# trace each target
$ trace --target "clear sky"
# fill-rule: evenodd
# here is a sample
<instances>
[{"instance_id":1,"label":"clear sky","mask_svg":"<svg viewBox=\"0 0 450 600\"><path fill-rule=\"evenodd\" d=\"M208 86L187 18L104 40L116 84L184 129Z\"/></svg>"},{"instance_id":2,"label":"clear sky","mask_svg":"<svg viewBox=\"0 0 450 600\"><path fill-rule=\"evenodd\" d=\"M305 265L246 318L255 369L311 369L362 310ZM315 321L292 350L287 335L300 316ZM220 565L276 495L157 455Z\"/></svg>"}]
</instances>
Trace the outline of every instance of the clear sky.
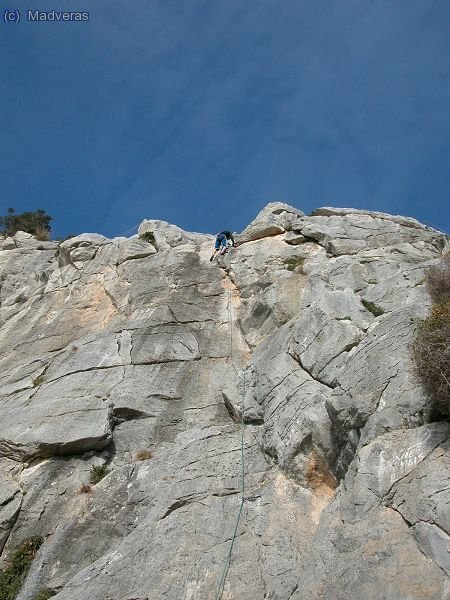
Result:
<instances>
[{"instance_id":1,"label":"clear sky","mask_svg":"<svg viewBox=\"0 0 450 600\"><path fill-rule=\"evenodd\" d=\"M54 217L53 232L56 236L92 231L111 236L127 232L144 218L163 218L186 229L214 233L224 228L239 231L270 201L282 200L308 212L319 206L357 207L411 216L450 232L450 33L450 0L87 0L11 0L6 8L20 10L22 22L5 24L0 7L0 100L2 111L0 130L1 216L11 206L18 212L43 208ZM89 11L89 22L26 22L27 9Z\"/></svg>"}]
</instances>

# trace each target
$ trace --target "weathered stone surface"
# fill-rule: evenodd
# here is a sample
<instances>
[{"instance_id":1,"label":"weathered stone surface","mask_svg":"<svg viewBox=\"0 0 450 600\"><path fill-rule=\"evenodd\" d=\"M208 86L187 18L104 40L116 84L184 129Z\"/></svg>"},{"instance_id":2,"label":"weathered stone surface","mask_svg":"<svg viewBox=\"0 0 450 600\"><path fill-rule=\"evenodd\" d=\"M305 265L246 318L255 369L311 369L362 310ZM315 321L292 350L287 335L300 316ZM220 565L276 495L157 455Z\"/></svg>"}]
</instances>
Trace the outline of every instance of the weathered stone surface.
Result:
<instances>
[{"instance_id":1,"label":"weathered stone surface","mask_svg":"<svg viewBox=\"0 0 450 600\"><path fill-rule=\"evenodd\" d=\"M224 264L229 270L230 277L236 289L231 293L239 302L239 316L240 326L248 344L253 347L282 325L298 314L304 289L306 285L307 279L300 267L317 248L315 244L304 244L300 247L292 247L274 238L268 237L240 245L238 249L231 252Z\"/></svg>"},{"instance_id":2,"label":"weathered stone surface","mask_svg":"<svg viewBox=\"0 0 450 600\"><path fill-rule=\"evenodd\" d=\"M157 251L155 247L150 243L142 240L136 237L133 238L120 240L119 245L119 253L117 263L118 265L126 261L131 260L141 259L156 253Z\"/></svg>"},{"instance_id":3,"label":"weathered stone surface","mask_svg":"<svg viewBox=\"0 0 450 600\"><path fill-rule=\"evenodd\" d=\"M334 216L359 215L379 218L391 221L407 227L411 227L421 229L426 229L433 231L432 229L424 225L414 218L394 215L377 211L372 211L350 208L321 207L312 211L311 216Z\"/></svg>"},{"instance_id":4,"label":"weathered stone surface","mask_svg":"<svg viewBox=\"0 0 450 600\"><path fill-rule=\"evenodd\" d=\"M153 245L159 250L165 250L187 244L192 244L196 245L204 243L208 239L212 242L214 237L203 234L193 233L187 232L176 226L161 220L144 220L139 227L138 234L142 235L146 233L152 233L154 237L154 241Z\"/></svg>"},{"instance_id":5,"label":"weathered stone surface","mask_svg":"<svg viewBox=\"0 0 450 600\"><path fill-rule=\"evenodd\" d=\"M1 241L1 250L9 250L14 249L18 246L17 245L12 237L7 237Z\"/></svg>"},{"instance_id":6,"label":"weathered stone surface","mask_svg":"<svg viewBox=\"0 0 450 600\"><path fill-rule=\"evenodd\" d=\"M20 236L8 251L0 251L0 541L5 559L22 540L37 534L45 539L17 600L33 600L44 586L58 592L55 599L129 600L160 599L208 600L216 597L235 528L237 534L222 599L320 600L397 598L444 599L448 564L448 423L431 423L430 399L413 377L408 351L415 320L425 317L431 303L425 285L425 270L439 259L446 242L444 235L407 218L350 209L319 209L309 217L282 202L268 205L237 238L241 245L209 263L214 236L186 232L164 221L143 221L137 237L108 239L98 234L83 234L57 245ZM92 465L106 464L107 475L96 484L89 484Z\"/></svg>"},{"instance_id":7,"label":"weathered stone surface","mask_svg":"<svg viewBox=\"0 0 450 600\"><path fill-rule=\"evenodd\" d=\"M289 230L295 229L301 222L304 215L301 211L281 202L275 202L267 205L237 238L239 244L264 238L264 237L275 236Z\"/></svg>"},{"instance_id":8,"label":"weathered stone surface","mask_svg":"<svg viewBox=\"0 0 450 600\"><path fill-rule=\"evenodd\" d=\"M448 470L437 490L435 485L429 489L422 484L423 472L438 468L442 475L443 448L447 445L449 427L445 422L403 432L386 434L361 449L332 503L323 513L321 522L312 542L303 577L293 598L345 598L345 590L353 589L352 597L393 600L399 598L445 598L448 580L440 564L443 560L442 543L449 535L433 522L439 518L440 509L434 515L436 500L432 498L448 486ZM402 515L401 507L404 503L424 507L409 520ZM428 535L423 530L420 516L431 520L424 525L434 531ZM439 538L434 532L440 531ZM326 565L334 565L331 570ZM419 527L417 531L415 518Z\"/></svg>"},{"instance_id":9,"label":"weathered stone surface","mask_svg":"<svg viewBox=\"0 0 450 600\"><path fill-rule=\"evenodd\" d=\"M132 346L131 357L134 364L149 364L163 362L191 360L196 360L200 358L199 348L197 340L193 334L188 331L185 327L175 324L170 324L153 327L149 330L136 332L132 334Z\"/></svg>"},{"instance_id":10,"label":"weathered stone surface","mask_svg":"<svg viewBox=\"0 0 450 600\"><path fill-rule=\"evenodd\" d=\"M296 321L293 332L293 342L290 347L290 352L313 377L331 386L333 380L326 375L327 367L343 353L347 353L361 342L369 326L373 320L373 316L365 310L358 296L353 293L351 289L332 291L328 290L324 291L317 300L313 300L308 309Z\"/></svg>"},{"instance_id":11,"label":"weathered stone surface","mask_svg":"<svg viewBox=\"0 0 450 600\"><path fill-rule=\"evenodd\" d=\"M291 333L286 325L262 344L254 354L254 394L257 402L262 407L264 424L262 442L264 450L276 459L282 468L306 488L312 488L320 486L333 488L336 482L328 463L332 461L333 448L331 436L331 422L326 409L326 402L330 392L328 388L312 378L287 352L287 348Z\"/></svg>"},{"instance_id":12,"label":"weathered stone surface","mask_svg":"<svg viewBox=\"0 0 450 600\"><path fill-rule=\"evenodd\" d=\"M110 240L104 236L100 234L94 233L86 233L71 237L61 243L60 247L66 248L73 249L80 247L100 246L106 244L110 243Z\"/></svg>"},{"instance_id":13,"label":"weathered stone surface","mask_svg":"<svg viewBox=\"0 0 450 600\"><path fill-rule=\"evenodd\" d=\"M443 250L445 237L435 230L420 224L417 220L400 217L395 217L381 213L362 211L351 209L318 209L307 220L305 224L301 229L302 234L316 240L324 246L328 252L334 255L353 254L359 254L363 251L368 251L383 248L383 255L407 255L411 252L414 257L414 251L418 251L419 260L423 260L427 254L431 255L435 252Z\"/></svg>"},{"instance_id":14,"label":"weathered stone surface","mask_svg":"<svg viewBox=\"0 0 450 600\"><path fill-rule=\"evenodd\" d=\"M293 245L297 245L306 242L306 238L299 232L295 231L287 231L284 237L284 241L289 244Z\"/></svg>"},{"instance_id":15,"label":"weathered stone surface","mask_svg":"<svg viewBox=\"0 0 450 600\"><path fill-rule=\"evenodd\" d=\"M10 237L0 236L0 250L14 250L19 248L22 249L49 250L55 250L57 247L57 243L50 241L42 241L37 239L32 234L22 231L18 231L14 236Z\"/></svg>"},{"instance_id":16,"label":"weathered stone surface","mask_svg":"<svg viewBox=\"0 0 450 600\"><path fill-rule=\"evenodd\" d=\"M0 553L5 543L14 524L22 503L22 494L21 489L15 480L5 473L0 472Z\"/></svg>"},{"instance_id":17,"label":"weathered stone surface","mask_svg":"<svg viewBox=\"0 0 450 600\"><path fill-rule=\"evenodd\" d=\"M109 387L120 380L120 374L103 373L102 376L82 374L72 375L64 378L64 383L55 382L43 386L37 392L7 397L2 404L2 421L0 425L0 455L17 460L25 460L37 456L79 453L89 449L99 449L108 445L112 439L112 410L107 397L100 397L91 391L100 385L106 394Z\"/></svg>"}]
</instances>

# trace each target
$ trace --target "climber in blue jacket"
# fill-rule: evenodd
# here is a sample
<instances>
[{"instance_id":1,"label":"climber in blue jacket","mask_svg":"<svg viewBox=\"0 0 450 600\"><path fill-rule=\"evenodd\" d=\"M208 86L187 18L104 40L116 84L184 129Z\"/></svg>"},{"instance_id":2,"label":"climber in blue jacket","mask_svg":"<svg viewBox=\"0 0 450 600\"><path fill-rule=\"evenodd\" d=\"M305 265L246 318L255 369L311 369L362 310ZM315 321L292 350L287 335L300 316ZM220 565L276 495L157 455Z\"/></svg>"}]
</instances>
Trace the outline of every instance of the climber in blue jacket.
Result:
<instances>
[{"instance_id":1,"label":"climber in blue jacket","mask_svg":"<svg viewBox=\"0 0 450 600\"><path fill-rule=\"evenodd\" d=\"M213 253L209 261L213 261L217 253L220 249L220 254L225 254L227 250L229 243L232 247L236 247L235 241L233 235L230 231L225 230L217 234L216 237Z\"/></svg>"}]
</instances>

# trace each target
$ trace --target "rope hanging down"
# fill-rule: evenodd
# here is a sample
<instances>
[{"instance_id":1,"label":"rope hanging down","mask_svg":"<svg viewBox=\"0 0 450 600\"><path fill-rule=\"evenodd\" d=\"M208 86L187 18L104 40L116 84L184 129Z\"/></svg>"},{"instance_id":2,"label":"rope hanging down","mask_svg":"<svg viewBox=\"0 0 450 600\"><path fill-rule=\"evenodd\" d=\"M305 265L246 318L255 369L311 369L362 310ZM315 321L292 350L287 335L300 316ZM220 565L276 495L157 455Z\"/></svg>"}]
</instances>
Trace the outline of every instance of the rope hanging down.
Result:
<instances>
[{"instance_id":1,"label":"rope hanging down","mask_svg":"<svg viewBox=\"0 0 450 600\"><path fill-rule=\"evenodd\" d=\"M245 376L245 369L242 369L243 375L243 388L241 414L240 425L241 423L241 437L240 441L241 463L241 496L239 508L234 530L230 545L225 562L224 568L217 592L216 600L221 600L224 590L227 575L230 567L233 549L236 538L245 500L245 467L244 446L245 436L244 413L244 402L246 385ZM232 365L237 375L238 371L234 364L233 351L233 320L231 299L232 301L231 284L228 287L228 314L229 326L230 348L230 357Z\"/></svg>"}]
</instances>

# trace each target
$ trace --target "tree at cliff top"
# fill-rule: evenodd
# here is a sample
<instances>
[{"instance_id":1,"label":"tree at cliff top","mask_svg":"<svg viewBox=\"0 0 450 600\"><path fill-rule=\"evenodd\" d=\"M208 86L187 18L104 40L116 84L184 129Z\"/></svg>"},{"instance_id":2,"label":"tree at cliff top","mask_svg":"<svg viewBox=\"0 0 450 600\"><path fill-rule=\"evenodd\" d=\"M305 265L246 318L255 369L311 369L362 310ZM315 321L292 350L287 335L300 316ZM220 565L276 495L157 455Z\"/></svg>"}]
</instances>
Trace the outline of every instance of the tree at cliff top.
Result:
<instances>
[{"instance_id":1,"label":"tree at cliff top","mask_svg":"<svg viewBox=\"0 0 450 600\"><path fill-rule=\"evenodd\" d=\"M35 236L39 239L48 239L51 230L50 223L52 217L47 214L45 210L39 209L35 211L29 211L18 214L16 214L14 208L9 208L7 216L0 216L0 227L2 228L2 232L10 236L14 235L19 231L23 231L31 234Z\"/></svg>"}]
</instances>

